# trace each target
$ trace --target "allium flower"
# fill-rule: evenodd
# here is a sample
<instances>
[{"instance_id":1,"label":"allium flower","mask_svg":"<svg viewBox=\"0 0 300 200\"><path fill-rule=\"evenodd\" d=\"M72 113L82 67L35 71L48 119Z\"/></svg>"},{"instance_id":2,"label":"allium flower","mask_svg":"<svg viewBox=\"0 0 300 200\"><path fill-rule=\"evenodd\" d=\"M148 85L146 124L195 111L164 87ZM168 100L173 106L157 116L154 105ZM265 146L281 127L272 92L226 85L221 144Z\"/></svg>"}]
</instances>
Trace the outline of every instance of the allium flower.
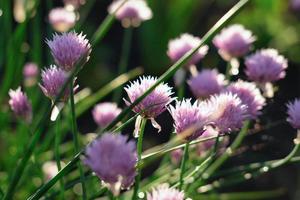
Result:
<instances>
[{"instance_id":1,"label":"allium flower","mask_svg":"<svg viewBox=\"0 0 300 200\"><path fill-rule=\"evenodd\" d=\"M188 82L189 85L191 90L195 97L200 98L206 98L210 96L211 95L220 93L226 83L224 75L217 72L218 71L214 69L212 70L206 69L202 71L196 76L191 78Z\"/></svg>"},{"instance_id":2,"label":"allium flower","mask_svg":"<svg viewBox=\"0 0 300 200\"><path fill-rule=\"evenodd\" d=\"M255 84L251 82L247 82L240 80L236 82L229 85L226 90L227 91L237 95L241 100L243 104L247 105L247 115L250 119L254 119L259 115L261 114L260 110L262 109L265 104L265 99L262 95L260 91L256 86Z\"/></svg>"},{"instance_id":3,"label":"allium flower","mask_svg":"<svg viewBox=\"0 0 300 200\"><path fill-rule=\"evenodd\" d=\"M206 106L213 111L212 112L211 118L215 125L218 129L220 133L224 133L238 130L242 127L243 123L244 120L248 117L247 114L247 106L243 104L241 99L235 94L229 93L231 92L225 92L227 93L222 93L218 95L211 96L209 100L206 102Z\"/></svg>"},{"instance_id":4,"label":"allium flower","mask_svg":"<svg viewBox=\"0 0 300 200\"><path fill-rule=\"evenodd\" d=\"M182 191L178 191L178 190L174 188L171 188L167 185L169 184L161 184L163 185L159 185L157 188L153 188L151 193L147 193L147 200L184 200L184 194Z\"/></svg>"},{"instance_id":5,"label":"allium flower","mask_svg":"<svg viewBox=\"0 0 300 200\"><path fill-rule=\"evenodd\" d=\"M176 62L177 61L188 52L192 49L196 47L201 43L201 39L197 37L195 37L189 34L185 33L186 34L183 34L179 37L169 41L167 54L172 61L172 62ZM191 57L187 65L188 66L193 65L200 61L207 53L208 49L208 45L203 45L205 46L200 47L198 51Z\"/></svg>"},{"instance_id":6,"label":"allium flower","mask_svg":"<svg viewBox=\"0 0 300 200\"><path fill-rule=\"evenodd\" d=\"M298 129L300 129L300 100L298 99L294 100L293 102L289 102L287 105L288 109L287 114L288 112L288 116L287 121L291 124L293 128Z\"/></svg>"},{"instance_id":7,"label":"allium flower","mask_svg":"<svg viewBox=\"0 0 300 200\"><path fill-rule=\"evenodd\" d=\"M290 6L293 10L297 11L300 10L300 0L290 0Z\"/></svg>"},{"instance_id":8,"label":"allium flower","mask_svg":"<svg viewBox=\"0 0 300 200\"><path fill-rule=\"evenodd\" d=\"M52 100L56 100L55 99L59 94L60 91L67 80L68 76L66 72L65 71L61 69L56 67L55 65L51 65L48 69L42 71L42 76L41 74L42 79L42 83L40 84L39 85L44 94ZM67 100L69 96L69 91L66 87L66 89L61 99L63 102L67 101Z\"/></svg>"},{"instance_id":9,"label":"allium flower","mask_svg":"<svg viewBox=\"0 0 300 200\"><path fill-rule=\"evenodd\" d=\"M213 43L219 50L219 54L226 60L230 60L233 58L244 56L247 52L248 53L252 45L252 44L255 40L255 36L253 36L252 32L246 29L241 25L237 24L235 24L223 29L220 34L216 35L214 39L213 38Z\"/></svg>"},{"instance_id":10,"label":"allium flower","mask_svg":"<svg viewBox=\"0 0 300 200\"><path fill-rule=\"evenodd\" d=\"M80 7L80 6L85 4L86 1L84 0L64 0L64 3L67 8L72 7L72 9L76 9Z\"/></svg>"},{"instance_id":11,"label":"allium flower","mask_svg":"<svg viewBox=\"0 0 300 200\"><path fill-rule=\"evenodd\" d=\"M276 81L285 77L285 70L288 66L288 62L287 61L283 56L278 54L278 51L274 49L262 49L264 50L260 50L253 54L247 57L245 62L246 68L246 73L249 79L253 81L261 83L272 82Z\"/></svg>"},{"instance_id":12,"label":"allium flower","mask_svg":"<svg viewBox=\"0 0 300 200\"><path fill-rule=\"evenodd\" d=\"M150 119L154 127L160 130L160 126L156 123L154 119L159 115L166 110L166 106L174 99L170 96L173 94L171 87L164 83L163 83L158 86L138 104L133 108L133 111L140 114L142 117ZM157 79L156 77L147 76L147 77L143 76L129 85L126 86L125 89L130 100L124 100L128 106L134 102L138 98L144 94L144 92L156 83Z\"/></svg>"},{"instance_id":13,"label":"allium flower","mask_svg":"<svg viewBox=\"0 0 300 200\"><path fill-rule=\"evenodd\" d=\"M211 122L209 117L210 113L207 106L203 104L196 101L192 104L190 99L185 99L187 100L177 101L175 106L174 108L171 104L169 107L169 111L174 121L174 126L177 134L180 134L190 128L194 128L197 130L191 134L187 134L186 140L191 140L195 139L201 135L204 131L205 129L205 125L207 125ZM193 126L198 126L196 127Z\"/></svg>"},{"instance_id":14,"label":"allium flower","mask_svg":"<svg viewBox=\"0 0 300 200\"><path fill-rule=\"evenodd\" d=\"M120 114L121 110L121 109L117 107L117 104L108 102L104 102L106 103L100 103L95 106L92 112L94 120L99 126L103 128L105 127L109 124Z\"/></svg>"},{"instance_id":15,"label":"allium flower","mask_svg":"<svg viewBox=\"0 0 300 200\"><path fill-rule=\"evenodd\" d=\"M60 8L55 8L50 11L48 16L49 20L50 23L55 30L59 32L65 32L69 30L73 27L74 27L76 20L76 14L72 11L66 9L62 7L58 7Z\"/></svg>"},{"instance_id":16,"label":"allium flower","mask_svg":"<svg viewBox=\"0 0 300 200\"><path fill-rule=\"evenodd\" d=\"M9 103L11 109L17 117L19 117L23 119L27 122L30 123L32 119L32 108L31 104L28 99L27 95L21 91L21 87L19 87L15 90L10 90L9 93L10 98Z\"/></svg>"},{"instance_id":17,"label":"allium flower","mask_svg":"<svg viewBox=\"0 0 300 200\"><path fill-rule=\"evenodd\" d=\"M136 173L135 167L137 163L136 149L135 142L131 141L127 142L127 137L120 134L105 133L101 138L97 139L88 146L86 150L86 159L84 160L85 164L91 168L101 180L105 182L114 194L118 194L120 189L127 189L133 184Z\"/></svg>"},{"instance_id":18,"label":"allium flower","mask_svg":"<svg viewBox=\"0 0 300 200\"><path fill-rule=\"evenodd\" d=\"M183 152L183 150L181 149L175 149L177 150L173 150L170 154L171 154L171 160L174 165L178 165L180 162L182 158Z\"/></svg>"},{"instance_id":19,"label":"allium flower","mask_svg":"<svg viewBox=\"0 0 300 200\"><path fill-rule=\"evenodd\" d=\"M212 139L210 140L209 140L202 142L197 145L197 153L199 156L203 156L211 149L212 149L215 143L216 139ZM205 131L198 139L203 138L203 139L215 136L216 136L220 133L217 130L210 126L208 126ZM224 136L221 138L219 138L219 143L218 148L219 152L225 150L223 149L227 146L229 142L228 137Z\"/></svg>"},{"instance_id":20,"label":"allium flower","mask_svg":"<svg viewBox=\"0 0 300 200\"><path fill-rule=\"evenodd\" d=\"M26 63L24 66L23 70L24 82L25 86L29 86L28 87L35 85L37 81L37 77L39 73L39 69L37 65L34 63Z\"/></svg>"},{"instance_id":21,"label":"allium flower","mask_svg":"<svg viewBox=\"0 0 300 200\"><path fill-rule=\"evenodd\" d=\"M115 15L117 19L118 19L123 22L122 23L124 27L134 26L138 26L142 21L144 21L148 20L152 18L152 12L145 0L127 0L124 4L124 0L114 0L110 6L109 5L108 12L113 15L116 11Z\"/></svg>"},{"instance_id":22,"label":"allium flower","mask_svg":"<svg viewBox=\"0 0 300 200\"><path fill-rule=\"evenodd\" d=\"M91 51L91 46L88 41L82 33L78 34L74 32L67 32L69 33L56 34L53 36L53 40L47 40L47 43L51 50L51 53L57 65L66 71L70 71L74 68L76 63L81 59L79 58L85 59L87 60Z\"/></svg>"},{"instance_id":23,"label":"allium flower","mask_svg":"<svg viewBox=\"0 0 300 200\"><path fill-rule=\"evenodd\" d=\"M56 162L52 161L48 161L44 163L42 167L42 170L45 176L45 179L48 181L54 177L58 172L58 170Z\"/></svg>"}]
</instances>

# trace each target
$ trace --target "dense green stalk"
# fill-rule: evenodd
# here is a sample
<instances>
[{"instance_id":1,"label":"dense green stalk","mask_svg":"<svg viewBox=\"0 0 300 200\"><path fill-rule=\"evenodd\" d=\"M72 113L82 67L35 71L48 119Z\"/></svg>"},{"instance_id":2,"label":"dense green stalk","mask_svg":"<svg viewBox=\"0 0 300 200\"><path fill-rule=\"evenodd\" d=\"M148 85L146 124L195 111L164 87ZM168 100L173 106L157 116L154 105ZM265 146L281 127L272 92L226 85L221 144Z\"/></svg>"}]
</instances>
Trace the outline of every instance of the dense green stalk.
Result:
<instances>
[{"instance_id":1,"label":"dense green stalk","mask_svg":"<svg viewBox=\"0 0 300 200\"><path fill-rule=\"evenodd\" d=\"M186 165L188 160L189 148L189 142L186 142L186 145L185 145L183 157L181 162L180 173L179 183L179 187L178 187L181 192L183 184L183 179L185 171Z\"/></svg>"},{"instance_id":2,"label":"dense green stalk","mask_svg":"<svg viewBox=\"0 0 300 200\"><path fill-rule=\"evenodd\" d=\"M78 152L79 152L79 147L78 134L76 118L75 109L74 96L74 92L73 79L70 84L70 102L72 121L72 126L73 138L75 154ZM85 183L84 179L84 175L82 166L80 162L78 162L78 166L80 175L82 190L82 196L84 200L88 199L87 198Z\"/></svg>"},{"instance_id":3,"label":"dense green stalk","mask_svg":"<svg viewBox=\"0 0 300 200\"><path fill-rule=\"evenodd\" d=\"M120 74L125 73L127 69L130 52L132 36L133 29L130 27L124 30L123 42L122 46L121 57L118 66L118 74ZM122 95L122 89L120 88L116 90L113 95L113 102L119 103L121 99Z\"/></svg>"},{"instance_id":4,"label":"dense green stalk","mask_svg":"<svg viewBox=\"0 0 300 200\"><path fill-rule=\"evenodd\" d=\"M137 167L137 174L135 180L134 190L133 193L132 200L134 200L138 199L139 183L140 185L141 175L141 168L139 164L140 164L142 153L142 148L144 133L145 128L147 120L148 119L142 118L142 120L140 128L138 140L137 147L138 162Z\"/></svg>"}]
</instances>

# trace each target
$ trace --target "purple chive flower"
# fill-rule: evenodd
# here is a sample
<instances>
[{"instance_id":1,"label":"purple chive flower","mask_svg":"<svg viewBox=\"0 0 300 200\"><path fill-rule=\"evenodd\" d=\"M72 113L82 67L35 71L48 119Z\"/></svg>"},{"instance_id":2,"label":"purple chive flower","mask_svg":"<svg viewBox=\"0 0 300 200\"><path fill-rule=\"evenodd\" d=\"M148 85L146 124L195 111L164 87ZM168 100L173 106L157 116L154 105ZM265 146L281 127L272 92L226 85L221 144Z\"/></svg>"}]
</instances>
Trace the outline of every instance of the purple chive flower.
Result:
<instances>
[{"instance_id":1,"label":"purple chive flower","mask_svg":"<svg viewBox=\"0 0 300 200\"><path fill-rule=\"evenodd\" d=\"M203 156L211 149L212 149L215 144L216 139L212 139L210 140L209 140L202 142L197 145L197 153L199 156ZM204 138L202 139L209 138L215 136L216 136L220 133L217 130L210 126L208 126L205 131L199 138L199 139ZM221 139L220 137L220 142L218 147L219 151L222 151L227 146L229 142L228 137L224 136Z\"/></svg>"},{"instance_id":2,"label":"purple chive flower","mask_svg":"<svg viewBox=\"0 0 300 200\"><path fill-rule=\"evenodd\" d=\"M220 93L226 83L224 75L219 73L215 69L211 70L210 69L206 69L204 70L203 70L198 74L194 77L191 78L188 82L189 85L192 92L196 98L206 98L210 96L211 95Z\"/></svg>"},{"instance_id":3,"label":"purple chive flower","mask_svg":"<svg viewBox=\"0 0 300 200\"><path fill-rule=\"evenodd\" d=\"M288 67L288 63L286 59L281 55L279 55L278 51L274 49L262 49L264 50L260 50L253 54L247 57L245 61L246 69L246 74L250 80L260 83L274 82L275 81L279 80L285 77L285 69Z\"/></svg>"},{"instance_id":4,"label":"purple chive flower","mask_svg":"<svg viewBox=\"0 0 300 200\"><path fill-rule=\"evenodd\" d=\"M65 5L68 9L70 6L73 10L78 8L82 5L84 5L86 1L84 0L63 0Z\"/></svg>"},{"instance_id":5,"label":"purple chive flower","mask_svg":"<svg viewBox=\"0 0 300 200\"><path fill-rule=\"evenodd\" d=\"M167 54L172 61L172 62L176 62L177 61L188 52L192 49L196 47L201 43L201 39L197 37L195 37L189 34L185 33L186 34L183 34L179 37L175 39L169 41ZM207 53L208 49L209 49L207 45L203 45L205 46L200 47L198 51L191 57L187 65L188 66L193 65L200 61Z\"/></svg>"},{"instance_id":6,"label":"purple chive flower","mask_svg":"<svg viewBox=\"0 0 300 200\"><path fill-rule=\"evenodd\" d=\"M184 200L184 194L183 192L178 190L174 188L171 188L167 185L169 184L162 184L154 188L153 188L151 193L147 193L147 200Z\"/></svg>"},{"instance_id":7,"label":"purple chive flower","mask_svg":"<svg viewBox=\"0 0 300 200\"><path fill-rule=\"evenodd\" d=\"M210 109L211 109L212 113L211 117L214 124L218 129L220 133L224 133L238 130L242 127L243 123L243 122L247 117L247 106L243 104L241 99L235 94L229 93L231 92L225 92L227 93L222 93L218 95L214 95L210 97L210 99L206 102L206 106Z\"/></svg>"},{"instance_id":8,"label":"purple chive flower","mask_svg":"<svg viewBox=\"0 0 300 200\"><path fill-rule=\"evenodd\" d=\"M174 100L171 96L173 94L172 89L168 84L163 83L159 85L147 96L138 104L133 108L133 111L140 114L142 117L150 119L154 127L160 130L160 127L154 119L159 115L166 110L166 106ZM147 76L143 76L129 85L126 86L125 89L130 100L124 100L128 106L134 102L138 98L144 94L144 92L156 83L157 79L156 77Z\"/></svg>"},{"instance_id":9,"label":"purple chive flower","mask_svg":"<svg viewBox=\"0 0 300 200\"><path fill-rule=\"evenodd\" d=\"M32 119L32 108L31 104L28 99L27 95L21 91L21 87L19 87L15 90L10 90L9 93L10 98L9 103L11 109L17 117L19 117L23 119L27 122L30 123Z\"/></svg>"},{"instance_id":10,"label":"purple chive flower","mask_svg":"<svg viewBox=\"0 0 300 200\"><path fill-rule=\"evenodd\" d=\"M258 118L256 117L261 114L260 110L262 109L265 104L265 99L262 95L260 91L256 86L255 84L251 82L247 82L240 80L236 82L229 85L226 90L227 91L237 95L241 100L243 104L247 105L247 114L251 120L252 119Z\"/></svg>"},{"instance_id":11,"label":"purple chive flower","mask_svg":"<svg viewBox=\"0 0 300 200\"><path fill-rule=\"evenodd\" d=\"M241 57L248 53L252 45L252 44L255 40L255 36L253 36L252 32L246 29L241 25L237 24L235 24L223 29L220 34L216 35L213 40L213 44L219 49L219 54L226 60L231 60L232 58Z\"/></svg>"},{"instance_id":12,"label":"purple chive flower","mask_svg":"<svg viewBox=\"0 0 300 200\"><path fill-rule=\"evenodd\" d=\"M44 174L46 182L47 181L48 181L52 179L58 172L58 170L56 162L52 161L49 161L45 162L42 166L42 170Z\"/></svg>"},{"instance_id":13,"label":"purple chive flower","mask_svg":"<svg viewBox=\"0 0 300 200\"><path fill-rule=\"evenodd\" d=\"M178 165L180 162L182 158L183 152L183 150L181 149L175 149L177 150L173 150L170 154L171 154L171 160L174 165Z\"/></svg>"},{"instance_id":14,"label":"purple chive flower","mask_svg":"<svg viewBox=\"0 0 300 200\"><path fill-rule=\"evenodd\" d=\"M24 82L25 86L29 86L28 87L35 85L37 81L37 77L39 73L39 69L37 65L34 63L26 63L24 66L23 70Z\"/></svg>"},{"instance_id":15,"label":"purple chive flower","mask_svg":"<svg viewBox=\"0 0 300 200\"><path fill-rule=\"evenodd\" d=\"M297 11L300 10L300 0L290 0L290 6L293 10Z\"/></svg>"},{"instance_id":16,"label":"purple chive flower","mask_svg":"<svg viewBox=\"0 0 300 200\"><path fill-rule=\"evenodd\" d=\"M117 104L108 102L104 102L106 103L100 103L95 106L92 112L94 120L99 126L103 128L105 127L109 124L121 113L121 109L117 107Z\"/></svg>"},{"instance_id":17,"label":"purple chive flower","mask_svg":"<svg viewBox=\"0 0 300 200\"><path fill-rule=\"evenodd\" d=\"M91 52L91 46L88 41L82 33L78 34L74 32L67 32L69 33L55 34L54 33L53 40L47 40L47 43L51 50L51 53L57 65L66 71L70 71L74 69L75 65L80 59L80 58L84 56L83 60L84 59L88 60L90 52Z\"/></svg>"},{"instance_id":18,"label":"purple chive flower","mask_svg":"<svg viewBox=\"0 0 300 200\"><path fill-rule=\"evenodd\" d=\"M135 167L137 163L136 146L134 141L127 142L128 137L120 134L105 133L101 138L97 139L88 146L86 150L86 157L84 163L94 171L99 178L107 184L114 194L118 194L120 189L127 189L133 184L136 173Z\"/></svg>"},{"instance_id":19,"label":"purple chive flower","mask_svg":"<svg viewBox=\"0 0 300 200\"><path fill-rule=\"evenodd\" d=\"M49 68L42 71L42 76L41 74L42 79L42 83L40 84L39 85L41 89L45 95L46 96L52 100L56 100L55 99L59 94L60 91L67 80L68 76L66 72L65 71L61 69L56 67L55 65L51 65ZM67 88L62 96L61 101L66 102L69 96L69 91Z\"/></svg>"},{"instance_id":20,"label":"purple chive flower","mask_svg":"<svg viewBox=\"0 0 300 200\"><path fill-rule=\"evenodd\" d=\"M207 125L211 122L209 117L210 113L207 106L203 104L196 101L192 104L190 99L185 99L187 100L177 101L175 106L174 108L171 104L169 107L169 111L174 121L174 125L176 133L178 134L182 134L182 132L187 131L189 127L190 128L194 128L194 125L196 130L196 131L191 134L187 134L186 140L192 140L197 138L203 133L205 129L205 125Z\"/></svg>"},{"instance_id":21,"label":"purple chive flower","mask_svg":"<svg viewBox=\"0 0 300 200\"><path fill-rule=\"evenodd\" d=\"M50 23L55 30L59 32L65 32L69 30L73 27L74 27L76 20L76 14L72 11L66 9L62 7L58 7L60 8L55 8L50 11L48 16L49 20Z\"/></svg>"},{"instance_id":22,"label":"purple chive flower","mask_svg":"<svg viewBox=\"0 0 300 200\"><path fill-rule=\"evenodd\" d=\"M287 105L288 109L287 114L288 112L288 116L287 121L291 124L293 128L298 129L300 129L300 100L298 99L297 99L293 101L288 103Z\"/></svg>"},{"instance_id":23,"label":"purple chive flower","mask_svg":"<svg viewBox=\"0 0 300 200\"><path fill-rule=\"evenodd\" d=\"M123 22L122 23L124 27L134 26L138 26L142 21L144 21L148 20L152 18L152 12L145 0L127 0L124 4L124 0L114 0L110 6L109 5L108 11L111 15L115 13L116 18Z\"/></svg>"}]
</instances>

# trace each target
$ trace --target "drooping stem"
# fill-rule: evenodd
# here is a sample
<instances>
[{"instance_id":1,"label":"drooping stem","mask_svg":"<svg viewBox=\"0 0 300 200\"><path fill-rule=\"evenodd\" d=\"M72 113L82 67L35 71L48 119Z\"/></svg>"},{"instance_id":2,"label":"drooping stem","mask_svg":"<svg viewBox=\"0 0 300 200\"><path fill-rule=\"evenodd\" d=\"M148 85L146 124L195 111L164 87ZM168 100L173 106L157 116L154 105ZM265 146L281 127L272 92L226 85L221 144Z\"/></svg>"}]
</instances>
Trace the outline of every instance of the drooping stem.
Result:
<instances>
[{"instance_id":1,"label":"drooping stem","mask_svg":"<svg viewBox=\"0 0 300 200\"><path fill-rule=\"evenodd\" d=\"M76 118L75 110L74 95L74 76L72 81L71 79L70 88L70 104L71 110L72 124L72 128L74 147L75 153L76 155L79 151L79 147L78 134ZM82 195L84 200L87 199L86 193L86 189L84 179L84 175L82 166L80 162L77 163L79 169L80 175L81 184L82 188Z\"/></svg>"},{"instance_id":2,"label":"drooping stem","mask_svg":"<svg viewBox=\"0 0 300 200\"><path fill-rule=\"evenodd\" d=\"M138 140L137 147L138 160L137 169L137 175L135 179L134 191L133 192L132 200L136 200L138 196L139 186L141 178L141 170L140 163L142 155L142 147L144 132L147 120L148 119L142 118L142 120L140 128Z\"/></svg>"},{"instance_id":3,"label":"drooping stem","mask_svg":"<svg viewBox=\"0 0 300 200\"><path fill-rule=\"evenodd\" d=\"M125 73L127 69L130 52L132 38L132 34L133 30L131 27L124 29L123 43L122 46L122 50L120 60L118 66L118 74L120 74ZM121 98L122 89L120 88L119 88L114 92L113 97L113 102L119 103Z\"/></svg>"},{"instance_id":4,"label":"drooping stem","mask_svg":"<svg viewBox=\"0 0 300 200\"><path fill-rule=\"evenodd\" d=\"M184 153L183 158L181 162L181 168L180 166L181 171L180 172L179 187L178 187L181 192L182 189L184 179L183 181L183 179L185 171L187 160L188 160L189 146L189 144L191 143L187 142L184 149Z\"/></svg>"},{"instance_id":5,"label":"drooping stem","mask_svg":"<svg viewBox=\"0 0 300 200\"><path fill-rule=\"evenodd\" d=\"M60 119L61 119L60 115L59 115L55 123L56 127L55 141L55 145L54 150L56 162L58 171L62 170L61 169L60 147L61 137L61 128L60 123L61 123ZM64 183L63 179L60 179L60 189L61 199L64 199Z\"/></svg>"}]
</instances>

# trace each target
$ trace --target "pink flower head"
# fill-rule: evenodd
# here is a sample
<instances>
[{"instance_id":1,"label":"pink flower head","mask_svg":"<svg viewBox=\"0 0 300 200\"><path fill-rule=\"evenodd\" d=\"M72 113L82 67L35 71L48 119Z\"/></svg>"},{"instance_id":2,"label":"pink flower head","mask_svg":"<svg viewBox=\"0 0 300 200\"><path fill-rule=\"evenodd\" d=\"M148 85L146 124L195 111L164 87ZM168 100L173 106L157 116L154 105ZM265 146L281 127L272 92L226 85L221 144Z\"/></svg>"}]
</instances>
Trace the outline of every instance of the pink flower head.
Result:
<instances>
[{"instance_id":1,"label":"pink flower head","mask_svg":"<svg viewBox=\"0 0 300 200\"><path fill-rule=\"evenodd\" d=\"M66 7L72 7L72 9L76 9L78 8L82 5L84 5L86 1L84 0L63 0Z\"/></svg>"},{"instance_id":2,"label":"pink flower head","mask_svg":"<svg viewBox=\"0 0 300 200\"><path fill-rule=\"evenodd\" d=\"M195 127L193 126L198 126L194 128L197 129L195 132L186 137L187 140L192 140L197 138L203 133L205 129L205 125L208 125L210 122L210 116L209 118L210 113L207 106L203 104L196 101L192 104L190 99L185 99L187 100L177 101L175 106L174 108L171 104L169 107L169 111L174 121L174 126L177 134L180 134L185 131L189 128L193 128Z\"/></svg>"},{"instance_id":3,"label":"pink flower head","mask_svg":"<svg viewBox=\"0 0 300 200\"><path fill-rule=\"evenodd\" d=\"M92 112L94 120L99 126L103 128L105 127L109 124L121 113L121 109L117 107L117 104L108 102L104 102L106 103L100 103L95 106Z\"/></svg>"},{"instance_id":4,"label":"pink flower head","mask_svg":"<svg viewBox=\"0 0 300 200\"><path fill-rule=\"evenodd\" d=\"M293 128L298 129L300 129L300 100L298 99L294 100L293 102L289 102L287 105L288 109L287 114L288 112L288 116L287 121L291 124Z\"/></svg>"},{"instance_id":5,"label":"pink flower head","mask_svg":"<svg viewBox=\"0 0 300 200\"><path fill-rule=\"evenodd\" d=\"M73 27L74 27L76 20L76 14L72 11L66 9L62 7L58 7L60 8L55 8L50 11L48 16L49 20L50 23L55 30L59 32L65 32L69 30Z\"/></svg>"},{"instance_id":6,"label":"pink flower head","mask_svg":"<svg viewBox=\"0 0 300 200\"><path fill-rule=\"evenodd\" d=\"M60 91L67 80L68 76L66 72L65 71L61 69L56 67L55 65L51 65L49 68L42 71L42 84L38 84L45 95L46 96L52 100L56 100L55 99L59 94ZM61 99L61 100L65 102L68 99L69 95L69 91L66 87L66 89Z\"/></svg>"},{"instance_id":7,"label":"pink flower head","mask_svg":"<svg viewBox=\"0 0 300 200\"><path fill-rule=\"evenodd\" d=\"M209 100L206 102L206 106L213 111L210 113L212 113L211 118L215 125L218 129L220 133L224 133L239 130L242 126L243 125L243 121L248 117L247 114L247 106L243 104L241 99L235 94L229 93L231 92L225 92L227 93L223 93L216 95L211 96Z\"/></svg>"},{"instance_id":8,"label":"pink flower head","mask_svg":"<svg viewBox=\"0 0 300 200\"><path fill-rule=\"evenodd\" d=\"M195 37L187 33L183 34L179 37L169 41L167 54L172 61L172 62L176 62L188 52L192 49L196 47L201 43L201 39L197 37ZM203 45L205 46L200 47L198 51L191 57L187 65L188 66L193 65L197 63L207 54L208 50L209 49L207 45Z\"/></svg>"},{"instance_id":9,"label":"pink flower head","mask_svg":"<svg viewBox=\"0 0 300 200\"><path fill-rule=\"evenodd\" d=\"M174 99L170 97L173 93L172 88L167 85L169 84L163 83L159 85L147 96L137 105L133 108L133 111L140 114L142 117L149 118L155 118L159 115L166 110L166 106ZM129 101L125 100L125 102L128 106L133 103L136 99L143 95L147 89L148 89L156 83L157 79L156 77L147 76L143 76L129 85L126 86L125 89L129 98Z\"/></svg>"},{"instance_id":10,"label":"pink flower head","mask_svg":"<svg viewBox=\"0 0 300 200\"><path fill-rule=\"evenodd\" d=\"M130 26L137 26L141 23L140 22L148 20L152 18L152 12L145 0L127 0L124 4L124 0L114 0L110 6L109 5L108 11L111 15L115 13L116 18L120 20L123 24L125 27Z\"/></svg>"},{"instance_id":11,"label":"pink flower head","mask_svg":"<svg viewBox=\"0 0 300 200\"><path fill-rule=\"evenodd\" d=\"M137 163L136 146L134 141L127 142L128 138L120 134L110 133L106 133L100 138L95 140L87 147L85 152L86 156L84 163L94 171L99 178L106 183L111 190L116 194L118 193L120 189L127 189L133 184L136 173L135 167Z\"/></svg>"},{"instance_id":12,"label":"pink flower head","mask_svg":"<svg viewBox=\"0 0 300 200\"><path fill-rule=\"evenodd\" d=\"M297 11L300 10L300 0L290 0L290 6L293 10Z\"/></svg>"},{"instance_id":13,"label":"pink flower head","mask_svg":"<svg viewBox=\"0 0 300 200\"><path fill-rule=\"evenodd\" d=\"M44 174L46 181L48 181L52 179L58 172L58 168L56 162L52 161L49 161L45 162L42 166L42 170Z\"/></svg>"},{"instance_id":14,"label":"pink flower head","mask_svg":"<svg viewBox=\"0 0 300 200\"><path fill-rule=\"evenodd\" d=\"M239 24L235 24L223 29L220 34L216 35L213 40L213 44L219 49L219 54L224 58L222 59L229 60L233 58L240 57L241 57L248 53L252 45L252 44L255 40L255 36L253 36L252 32L246 29L241 25Z\"/></svg>"},{"instance_id":15,"label":"pink flower head","mask_svg":"<svg viewBox=\"0 0 300 200\"><path fill-rule=\"evenodd\" d=\"M220 93L226 83L224 75L219 73L215 69L209 70L211 69L205 69L200 72L197 76L191 78L188 82L189 85L191 90L195 97L200 98L206 98L210 96L211 95Z\"/></svg>"},{"instance_id":16,"label":"pink flower head","mask_svg":"<svg viewBox=\"0 0 300 200\"><path fill-rule=\"evenodd\" d=\"M261 83L272 82L279 80L285 77L285 70L288 66L288 63L286 59L281 55L279 55L278 51L274 49L262 49L264 50L260 50L253 54L247 57L245 61L246 69L246 73L249 79L253 81Z\"/></svg>"},{"instance_id":17,"label":"pink flower head","mask_svg":"<svg viewBox=\"0 0 300 200\"><path fill-rule=\"evenodd\" d=\"M183 152L183 150L181 149L175 149L177 150L173 150L170 154L171 156L171 160L174 165L178 165L180 162L182 158Z\"/></svg>"},{"instance_id":18,"label":"pink flower head","mask_svg":"<svg viewBox=\"0 0 300 200\"><path fill-rule=\"evenodd\" d=\"M252 119L258 118L256 117L261 114L260 110L262 109L265 104L265 99L262 95L260 91L256 86L255 84L251 82L247 82L240 80L236 82L229 85L226 90L227 91L237 95L241 100L243 104L247 105L247 114L251 120Z\"/></svg>"},{"instance_id":19,"label":"pink flower head","mask_svg":"<svg viewBox=\"0 0 300 200\"><path fill-rule=\"evenodd\" d=\"M21 91L21 87L19 87L15 90L12 90L12 88L9 92L10 100L9 99L9 104L11 108L11 109L17 117L19 117L23 119L27 122L30 123L32 119L32 108L31 104L28 99L27 95Z\"/></svg>"},{"instance_id":20,"label":"pink flower head","mask_svg":"<svg viewBox=\"0 0 300 200\"><path fill-rule=\"evenodd\" d=\"M154 188L153 188L151 193L147 193L147 200L184 200L184 194L182 191L178 191L178 190L174 188L171 188L167 185L169 184L162 184Z\"/></svg>"},{"instance_id":21,"label":"pink flower head","mask_svg":"<svg viewBox=\"0 0 300 200\"><path fill-rule=\"evenodd\" d=\"M38 64L33 63L29 62L31 63L26 63L24 66L23 70L23 74L25 78L30 78L35 77L35 79L38 75L39 73L39 69L37 65Z\"/></svg>"},{"instance_id":22,"label":"pink flower head","mask_svg":"<svg viewBox=\"0 0 300 200\"><path fill-rule=\"evenodd\" d=\"M78 61L83 57L83 59L88 60L90 52L91 52L91 46L88 41L82 33L78 34L74 32L67 32L69 33L55 34L54 33L53 40L47 40L47 43L51 50L51 53L57 65L66 71L71 71L75 66Z\"/></svg>"}]
</instances>

